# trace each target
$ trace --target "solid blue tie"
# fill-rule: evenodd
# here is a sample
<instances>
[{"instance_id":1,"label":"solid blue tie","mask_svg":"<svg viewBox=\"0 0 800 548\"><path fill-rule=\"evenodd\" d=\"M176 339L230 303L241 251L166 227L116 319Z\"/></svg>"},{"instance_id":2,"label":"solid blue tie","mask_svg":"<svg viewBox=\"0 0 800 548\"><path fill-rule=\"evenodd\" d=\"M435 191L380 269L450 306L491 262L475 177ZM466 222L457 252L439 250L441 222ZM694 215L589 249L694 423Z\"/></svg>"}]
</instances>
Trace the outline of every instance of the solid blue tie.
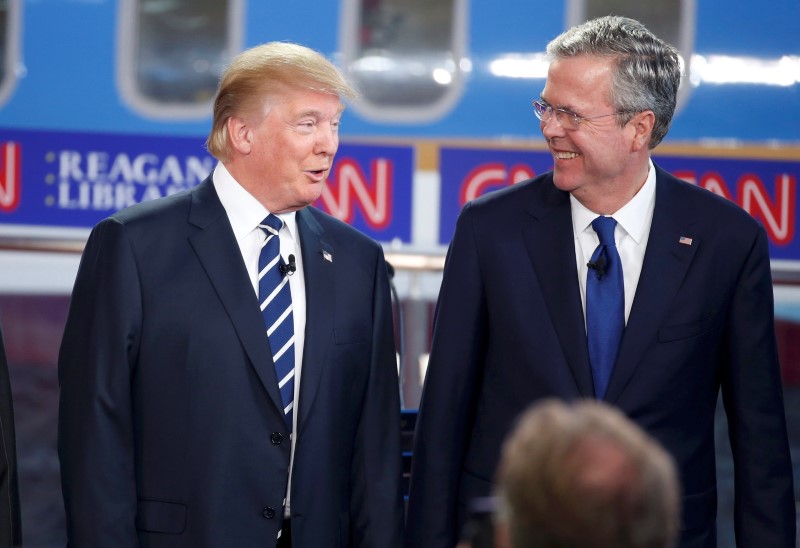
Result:
<instances>
[{"instance_id":1,"label":"solid blue tie","mask_svg":"<svg viewBox=\"0 0 800 548\"><path fill-rule=\"evenodd\" d=\"M589 354L596 397L601 400L605 395L611 374L615 364L624 327L624 288L621 261L615 244L614 233L617 222L611 217L600 216L592 222L592 226L599 237L600 243L594 252L588 264L586 299L587 331Z\"/></svg>"},{"instance_id":2,"label":"solid blue tie","mask_svg":"<svg viewBox=\"0 0 800 548\"><path fill-rule=\"evenodd\" d=\"M270 213L259 226L267 235L259 256L259 300L272 354L284 409L284 414L288 430L292 431L295 361L293 313L291 295L288 276L282 272L283 260L280 255L280 243L278 234L284 222L276 216Z\"/></svg>"}]
</instances>

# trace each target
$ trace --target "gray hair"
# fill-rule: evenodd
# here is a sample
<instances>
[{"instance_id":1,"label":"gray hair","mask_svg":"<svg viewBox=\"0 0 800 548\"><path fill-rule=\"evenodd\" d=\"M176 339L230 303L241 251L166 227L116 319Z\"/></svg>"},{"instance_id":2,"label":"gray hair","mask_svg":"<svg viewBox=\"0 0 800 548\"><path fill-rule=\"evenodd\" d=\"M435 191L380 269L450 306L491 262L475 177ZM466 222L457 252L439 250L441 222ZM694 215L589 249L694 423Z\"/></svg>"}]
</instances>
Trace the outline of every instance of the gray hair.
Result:
<instances>
[{"instance_id":1,"label":"gray hair","mask_svg":"<svg viewBox=\"0 0 800 548\"><path fill-rule=\"evenodd\" d=\"M259 111L267 100L292 88L308 89L344 98L353 99L358 95L337 68L320 53L304 46L286 42L271 42L248 49L234 58L223 73L214 104L212 128L206 143L209 152L222 161L229 160L230 154L227 131L227 120L234 116L251 115Z\"/></svg>"},{"instance_id":2,"label":"gray hair","mask_svg":"<svg viewBox=\"0 0 800 548\"><path fill-rule=\"evenodd\" d=\"M591 20L567 30L548 44L547 53L555 59L584 55L616 58L616 69L613 77L610 100L617 110L626 114L620 115L621 126L627 123L636 113L648 110L653 111L655 118L649 148L654 149L668 132L676 106L676 100L681 78L681 67L678 53L675 47L661 40L638 21L628 18L616 16L606 16Z\"/></svg>"}]
</instances>

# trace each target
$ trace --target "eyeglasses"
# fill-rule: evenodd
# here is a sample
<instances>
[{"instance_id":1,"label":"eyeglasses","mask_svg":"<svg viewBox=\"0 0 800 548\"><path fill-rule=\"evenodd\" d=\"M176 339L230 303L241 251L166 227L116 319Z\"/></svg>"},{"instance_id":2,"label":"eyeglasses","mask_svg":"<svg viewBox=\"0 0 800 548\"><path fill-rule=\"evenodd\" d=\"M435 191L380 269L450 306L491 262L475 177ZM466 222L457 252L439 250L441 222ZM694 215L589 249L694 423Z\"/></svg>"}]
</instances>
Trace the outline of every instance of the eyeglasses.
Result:
<instances>
[{"instance_id":1,"label":"eyeglasses","mask_svg":"<svg viewBox=\"0 0 800 548\"><path fill-rule=\"evenodd\" d=\"M589 117L583 117L569 111L559 108L555 108L545 102L534 100L532 103L534 108L534 112L536 116L543 124L547 124L555 112L556 119L565 130L577 130L581 122L605 117L618 115L627 113L623 111L602 115Z\"/></svg>"}]
</instances>

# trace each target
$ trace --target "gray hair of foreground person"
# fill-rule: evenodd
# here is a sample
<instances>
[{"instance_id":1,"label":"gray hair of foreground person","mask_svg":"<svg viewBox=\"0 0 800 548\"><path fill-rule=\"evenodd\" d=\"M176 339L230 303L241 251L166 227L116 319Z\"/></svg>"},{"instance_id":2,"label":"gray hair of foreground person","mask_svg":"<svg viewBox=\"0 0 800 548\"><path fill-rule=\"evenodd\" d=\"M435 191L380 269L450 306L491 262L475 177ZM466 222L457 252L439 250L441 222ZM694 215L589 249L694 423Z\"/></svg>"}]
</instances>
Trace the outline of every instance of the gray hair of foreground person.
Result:
<instances>
[{"instance_id":1,"label":"gray hair of foreground person","mask_svg":"<svg viewBox=\"0 0 800 548\"><path fill-rule=\"evenodd\" d=\"M680 509L678 480L673 460L659 444L619 411L601 402L586 401L569 405L549 399L534 406L522 415L516 427L504 444L498 475L499 508L495 520L499 533L498 544L519 548L559 548L591 546L595 548L665 548L674 546L677 538Z\"/></svg>"}]
</instances>

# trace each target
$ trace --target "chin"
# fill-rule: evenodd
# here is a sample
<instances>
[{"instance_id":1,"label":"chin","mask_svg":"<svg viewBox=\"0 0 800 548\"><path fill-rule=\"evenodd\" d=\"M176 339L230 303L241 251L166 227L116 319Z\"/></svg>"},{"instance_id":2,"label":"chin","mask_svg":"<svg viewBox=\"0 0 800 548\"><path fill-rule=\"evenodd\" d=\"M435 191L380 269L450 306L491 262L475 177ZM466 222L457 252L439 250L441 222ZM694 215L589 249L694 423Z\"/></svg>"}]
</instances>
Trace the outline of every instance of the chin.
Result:
<instances>
[{"instance_id":1,"label":"chin","mask_svg":"<svg viewBox=\"0 0 800 548\"><path fill-rule=\"evenodd\" d=\"M298 202L301 203L300 208L306 207L307 206L312 205L319 200L321 196L321 192L315 194L302 197Z\"/></svg>"},{"instance_id":2,"label":"chin","mask_svg":"<svg viewBox=\"0 0 800 548\"><path fill-rule=\"evenodd\" d=\"M553 176L554 186L560 190L567 192L571 192L579 186L574 178L559 172L558 170L554 170Z\"/></svg>"}]
</instances>

